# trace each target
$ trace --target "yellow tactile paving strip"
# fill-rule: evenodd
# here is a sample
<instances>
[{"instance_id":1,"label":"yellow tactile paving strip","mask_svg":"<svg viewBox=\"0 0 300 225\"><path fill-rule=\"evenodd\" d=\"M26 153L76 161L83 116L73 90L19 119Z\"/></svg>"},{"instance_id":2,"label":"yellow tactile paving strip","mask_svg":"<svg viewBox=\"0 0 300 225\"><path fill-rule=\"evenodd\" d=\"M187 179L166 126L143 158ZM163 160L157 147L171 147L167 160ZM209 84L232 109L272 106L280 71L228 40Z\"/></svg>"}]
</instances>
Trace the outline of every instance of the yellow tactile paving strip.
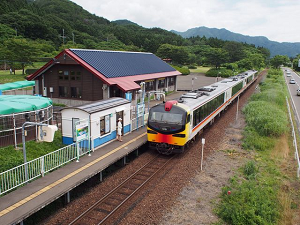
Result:
<instances>
[{"instance_id":1,"label":"yellow tactile paving strip","mask_svg":"<svg viewBox=\"0 0 300 225\"><path fill-rule=\"evenodd\" d=\"M81 172L87 168L93 165L107 157L121 149L130 144L134 142L140 138L146 135L146 133L144 133L118 147L112 151L104 155L89 163L73 172L66 176L47 186L33 194L20 201L0 212L0 217L1 217L20 206L26 203L36 197L42 194L61 183L75 175Z\"/></svg>"}]
</instances>

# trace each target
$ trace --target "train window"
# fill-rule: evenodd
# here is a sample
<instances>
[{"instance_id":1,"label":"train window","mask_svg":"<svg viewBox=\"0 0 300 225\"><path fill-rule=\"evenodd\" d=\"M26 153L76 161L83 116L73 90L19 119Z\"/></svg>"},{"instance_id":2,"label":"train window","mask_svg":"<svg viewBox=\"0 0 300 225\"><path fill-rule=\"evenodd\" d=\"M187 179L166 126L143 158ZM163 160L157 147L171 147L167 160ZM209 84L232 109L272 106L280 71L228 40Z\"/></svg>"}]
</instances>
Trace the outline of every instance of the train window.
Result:
<instances>
[{"instance_id":1,"label":"train window","mask_svg":"<svg viewBox=\"0 0 300 225\"><path fill-rule=\"evenodd\" d=\"M232 96L238 92L238 91L242 89L243 85L243 84L241 81L239 84L235 85L232 89Z\"/></svg>"},{"instance_id":2,"label":"train window","mask_svg":"<svg viewBox=\"0 0 300 225\"><path fill-rule=\"evenodd\" d=\"M190 113L187 117L186 123L189 123L190 121Z\"/></svg>"},{"instance_id":3,"label":"train window","mask_svg":"<svg viewBox=\"0 0 300 225\"><path fill-rule=\"evenodd\" d=\"M216 110L224 103L224 100L225 92L214 99L204 105L203 105L198 109L194 111L193 116L194 116L193 121L193 127L194 127L200 123L202 121L208 116Z\"/></svg>"}]
</instances>

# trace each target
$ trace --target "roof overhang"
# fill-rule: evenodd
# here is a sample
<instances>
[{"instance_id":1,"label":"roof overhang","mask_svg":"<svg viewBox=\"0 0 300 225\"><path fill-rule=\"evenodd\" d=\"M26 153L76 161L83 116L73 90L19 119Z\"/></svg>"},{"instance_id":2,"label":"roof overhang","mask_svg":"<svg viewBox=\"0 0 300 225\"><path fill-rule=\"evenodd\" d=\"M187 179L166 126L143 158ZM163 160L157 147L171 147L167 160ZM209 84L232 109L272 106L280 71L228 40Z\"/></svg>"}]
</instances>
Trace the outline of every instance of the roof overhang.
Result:
<instances>
[{"instance_id":1,"label":"roof overhang","mask_svg":"<svg viewBox=\"0 0 300 225\"><path fill-rule=\"evenodd\" d=\"M182 74L178 71L171 71L169 72L158 73L152 74L147 74L124 77L112 78L107 79L109 80L111 85L116 85L122 90L125 92L135 90L137 90L141 88L136 82L148 80L152 79L156 79L161 78L168 77L181 75Z\"/></svg>"}]
</instances>

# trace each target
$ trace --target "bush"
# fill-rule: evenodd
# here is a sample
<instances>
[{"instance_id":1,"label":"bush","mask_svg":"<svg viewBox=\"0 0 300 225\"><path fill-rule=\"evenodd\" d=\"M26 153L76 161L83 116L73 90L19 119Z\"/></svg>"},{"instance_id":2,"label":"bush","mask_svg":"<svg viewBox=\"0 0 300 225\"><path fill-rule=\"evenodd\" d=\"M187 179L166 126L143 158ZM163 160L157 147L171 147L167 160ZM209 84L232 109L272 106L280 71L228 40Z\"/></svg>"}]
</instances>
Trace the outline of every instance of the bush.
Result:
<instances>
[{"instance_id":1,"label":"bush","mask_svg":"<svg viewBox=\"0 0 300 225\"><path fill-rule=\"evenodd\" d=\"M243 168L243 173L248 179L252 179L255 178L255 177L257 173L258 169L257 169L254 161L250 161L248 162L247 162L245 166Z\"/></svg>"},{"instance_id":2,"label":"bush","mask_svg":"<svg viewBox=\"0 0 300 225\"><path fill-rule=\"evenodd\" d=\"M278 106L282 109L285 110L286 106L286 102L285 93L281 90L276 90L276 88L272 90L270 89L269 89L260 93L255 94L251 97L251 101L263 101L267 102L272 103Z\"/></svg>"},{"instance_id":3,"label":"bush","mask_svg":"<svg viewBox=\"0 0 300 225\"><path fill-rule=\"evenodd\" d=\"M194 65L190 65L189 64L188 69L197 69L197 65L195 64Z\"/></svg>"},{"instance_id":4,"label":"bush","mask_svg":"<svg viewBox=\"0 0 300 225\"><path fill-rule=\"evenodd\" d=\"M272 188L267 187L257 183L253 180L247 181L242 182L241 184L235 183L228 187L223 188L222 195L222 199L216 210L217 215L223 219L226 223L231 224L239 224L243 225L252 224L258 225L259 224L276 224L279 217L278 201L276 197L276 191ZM227 194L230 189L231 195Z\"/></svg>"},{"instance_id":5,"label":"bush","mask_svg":"<svg viewBox=\"0 0 300 225\"><path fill-rule=\"evenodd\" d=\"M215 77L220 76L224 78L229 77L233 75L233 72L230 70L228 70L224 68L218 69L213 68L211 69L206 72L206 76L211 77Z\"/></svg>"},{"instance_id":6,"label":"bush","mask_svg":"<svg viewBox=\"0 0 300 225\"><path fill-rule=\"evenodd\" d=\"M265 151L271 149L275 146L275 140L272 138L259 135L254 129L254 128L247 126L245 129L244 133L244 137L242 145L243 148L248 150L252 150Z\"/></svg>"},{"instance_id":7,"label":"bush","mask_svg":"<svg viewBox=\"0 0 300 225\"><path fill-rule=\"evenodd\" d=\"M172 65L172 67L181 73L183 74L181 75L186 75L190 74L190 69L189 71L188 67L185 66L181 67Z\"/></svg>"},{"instance_id":8,"label":"bush","mask_svg":"<svg viewBox=\"0 0 300 225\"><path fill-rule=\"evenodd\" d=\"M29 75L32 74L38 70L39 69L28 68L30 69L26 69L25 72L28 76Z\"/></svg>"},{"instance_id":9,"label":"bush","mask_svg":"<svg viewBox=\"0 0 300 225\"><path fill-rule=\"evenodd\" d=\"M265 136L270 136L277 137L283 134L287 131L288 120L287 119L286 113L271 102L261 101L252 101L243 109L244 114L245 112L247 125L253 127L258 134Z\"/></svg>"}]
</instances>

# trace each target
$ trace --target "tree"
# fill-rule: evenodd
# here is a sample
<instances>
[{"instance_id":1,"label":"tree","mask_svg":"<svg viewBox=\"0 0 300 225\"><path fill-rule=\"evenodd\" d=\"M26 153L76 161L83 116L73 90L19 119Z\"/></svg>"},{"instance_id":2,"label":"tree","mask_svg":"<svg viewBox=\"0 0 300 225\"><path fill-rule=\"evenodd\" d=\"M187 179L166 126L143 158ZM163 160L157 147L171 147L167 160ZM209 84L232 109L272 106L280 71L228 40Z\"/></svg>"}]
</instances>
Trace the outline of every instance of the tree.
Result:
<instances>
[{"instance_id":1,"label":"tree","mask_svg":"<svg viewBox=\"0 0 300 225\"><path fill-rule=\"evenodd\" d=\"M281 55L277 55L273 57L270 61L271 65L276 68L278 68L282 65L284 65L290 63L290 61L288 57L286 56Z\"/></svg>"},{"instance_id":2,"label":"tree","mask_svg":"<svg viewBox=\"0 0 300 225\"><path fill-rule=\"evenodd\" d=\"M219 48L211 48L211 50L210 51L206 53L206 59L207 63L208 63L215 66L216 69L220 68L221 64L226 63L228 60L228 54L226 50Z\"/></svg>"},{"instance_id":3,"label":"tree","mask_svg":"<svg viewBox=\"0 0 300 225\"><path fill-rule=\"evenodd\" d=\"M171 45L169 44L164 44L160 46L157 51L157 55L162 58L171 58L174 63L183 64L187 63L189 59L189 54L187 50L184 47Z\"/></svg>"},{"instance_id":4,"label":"tree","mask_svg":"<svg viewBox=\"0 0 300 225\"><path fill-rule=\"evenodd\" d=\"M235 62L240 60L244 58L246 54L245 54L243 45L241 43L230 41L231 42L226 42L223 48L223 49L227 51L229 56L229 62Z\"/></svg>"},{"instance_id":5,"label":"tree","mask_svg":"<svg viewBox=\"0 0 300 225\"><path fill-rule=\"evenodd\" d=\"M37 58L40 53L40 50L36 46L35 42L26 40L27 39L21 38L13 38L4 41L3 46L1 46L0 51L0 58L7 60L13 68L16 64L20 64L22 67L23 73L24 75L24 70L25 66L30 64Z\"/></svg>"}]
</instances>

